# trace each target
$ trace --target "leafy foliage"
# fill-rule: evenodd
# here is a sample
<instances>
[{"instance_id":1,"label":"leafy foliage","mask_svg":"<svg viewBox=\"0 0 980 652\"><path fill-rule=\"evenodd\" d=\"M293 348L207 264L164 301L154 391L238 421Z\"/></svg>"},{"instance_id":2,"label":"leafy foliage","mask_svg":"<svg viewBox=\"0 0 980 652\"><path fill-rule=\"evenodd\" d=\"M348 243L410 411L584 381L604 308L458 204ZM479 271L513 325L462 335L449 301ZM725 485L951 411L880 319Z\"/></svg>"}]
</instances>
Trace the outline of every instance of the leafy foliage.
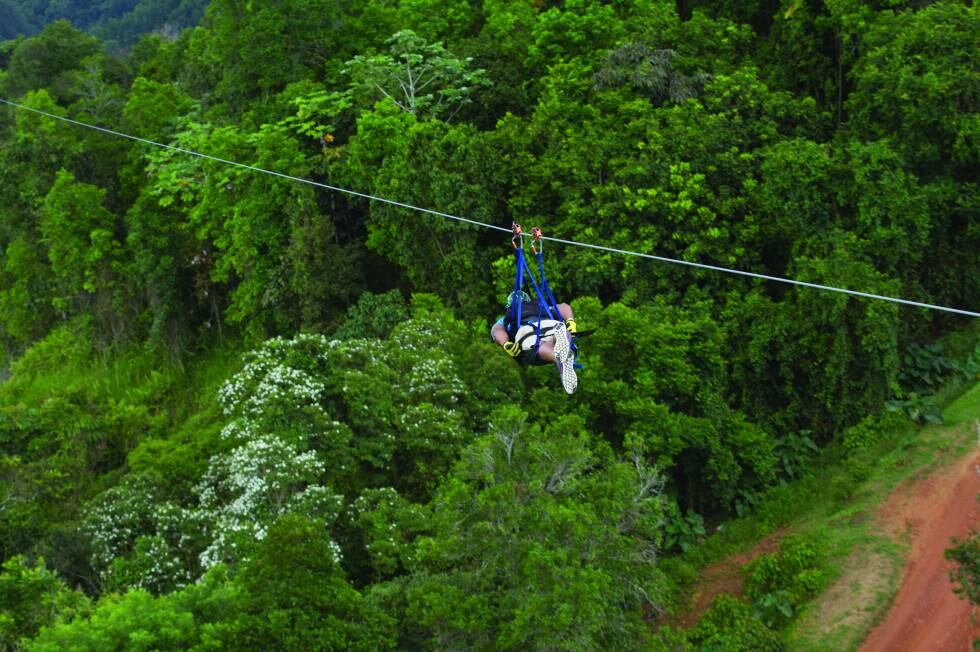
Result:
<instances>
[{"instance_id":1,"label":"leafy foliage","mask_svg":"<svg viewBox=\"0 0 980 652\"><path fill-rule=\"evenodd\" d=\"M944 557L948 560L958 565L949 571L950 580L959 584L953 590L961 597L965 597L973 605L980 603L980 537L974 531L966 540L959 540L954 537L952 547L945 551Z\"/></svg>"},{"instance_id":2,"label":"leafy foliage","mask_svg":"<svg viewBox=\"0 0 980 652\"><path fill-rule=\"evenodd\" d=\"M90 606L87 597L79 592L68 589L59 577L45 567L43 558L39 558L32 567L22 555L8 558L3 564L3 570L0 574L0 646L6 650L20 649L23 641L33 638L41 629L86 613Z\"/></svg>"},{"instance_id":3,"label":"leafy foliage","mask_svg":"<svg viewBox=\"0 0 980 652\"><path fill-rule=\"evenodd\" d=\"M159 148L22 111L0 113L0 544L10 565L0 577L12 597L2 620L6 644L60 648L445 649L780 649L780 631L824 579L818 542L794 542L753 566L749 602L723 597L698 628L653 635L644 620L672 601L657 557L702 547L707 527L758 508L765 523L783 522L796 484L808 482L822 446L844 457L829 493L852 496L885 432L904 418L938 419L937 390L977 379L976 340L940 351L934 344L962 324L958 317L548 241L544 255L556 297L573 305L583 338L580 392L569 402L547 367L519 368L489 343L486 329L510 283L511 247L497 232L290 180L300 177L495 225L540 224L547 234L696 263L972 309L980 304L976 7L964 2L773 2L368 0L354 4L320 0L176 2L0 0L0 29L25 33L0 45L1 94L33 109L180 148ZM224 161L236 161L287 176L265 175Z\"/></svg>"},{"instance_id":4,"label":"leafy foliage","mask_svg":"<svg viewBox=\"0 0 980 652\"><path fill-rule=\"evenodd\" d=\"M767 626L780 629L792 619L798 607L825 585L829 575L820 562L822 553L819 542L796 539L787 539L782 542L778 553L760 555L747 566L746 593L754 602L759 617Z\"/></svg>"},{"instance_id":5,"label":"leafy foliage","mask_svg":"<svg viewBox=\"0 0 980 652\"><path fill-rule=\"evenodd\" d=\"M383 294L364 293L358 299L357 303L352 305L348 310L346 319L334 335L339 339L370 338L384 339L388 337L396 325L409 318L409 311L401 294L396 289Z\"/></svg>"},{"instance_id":6,"label":"leafy foliage","mask_svg":"<svg viewBox=\"0 0 980 652\"><path fill-rule=\"evenodd\" d=\"M422 626L430 645L440 647L453 639L467 646L523 649L561 640L561 647L582 648L615 641L625 645L645 639L645 628L639 618L640 607L661 608L664 582L655 564L662 513L659 494L660 480L637 451L631 463L611 461L601 447L594 452L579 420L572 417L559 418L542 431L528 429L520 412L502 409L493 416L495 433L469 446L451 477L442 486L433 515L433 535L418 540L418 564L423 570L409 583L407 614Z\"/></svg>"},{"instance_id":7,"label":"leafy foliage","mask_svg":"<svg viewBox=\"0 0 980 652\"><path fill-rule=\"evenodd\" d=\"M214 625L234 614L238 601L238 587L227 582L227 573L222 569L217 569L207 575L204 580L165 597L156 598L141 589L103 599L88 618L79 618L43 630L38 637L27 645L27 649L42 652L71 649L95 652L109 647L121 649L189 649L199 645L204 649L215 649Z\"/></svg>"},{"instance_id":8,"label":"leafy foliage","mask_svg":"<svg viewBox=\"0 0 980 652\"><path fill-rule=\"evenodd\" d=\"M683 514L675 502L669 502L665 510L664 529L664 551L678 550L682 552L689 552L706 534L704 520L700 515L692 511Z\"/></svg>"},{"instance_id":9,"label":"leafy foliage","mask_svg":"<svg viewBox=\"0 0 980 652\"><path fill-rule=\"evenodd\" d=\"M766 626L753 610L752 606L734 596L723 594L716 598L695 629L687 637L702 649L747 652L754 650L770 652L778 652L785 649L776 631Z\"/></svg>"}]
</instances>

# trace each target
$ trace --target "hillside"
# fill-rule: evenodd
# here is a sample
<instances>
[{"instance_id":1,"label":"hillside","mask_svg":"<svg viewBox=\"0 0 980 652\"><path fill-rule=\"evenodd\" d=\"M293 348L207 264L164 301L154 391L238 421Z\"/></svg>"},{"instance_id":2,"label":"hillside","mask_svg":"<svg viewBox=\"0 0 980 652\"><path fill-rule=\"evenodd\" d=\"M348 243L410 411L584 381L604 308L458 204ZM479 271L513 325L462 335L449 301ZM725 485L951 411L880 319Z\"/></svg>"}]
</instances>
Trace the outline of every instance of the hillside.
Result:
<instances>
[{"instance_id":1,"label":"hillside","mask_svg":"<svg viewBox=\"0 0 980 652\"><path fill-rule=\"evenodd\" d=\"M957 566L943 557L954 537L962 541L980 526L977 497L980 492L978 438L980 425L980 385L975 384L943 411L945 423L910 429L904 424L893 430L882 430L876 439L845 453L843 459L832 456L812 466L809 477L765 499L756 513L732 522L702 547L720 559L693 548L686 557L689 562L703 566L674 613L661 619L661 633L669 638L670 627L683 628L732 647L751 647L769 627L780 629L786 650L965 650L980 633L974 622L975 606L955 594L949 571ZM734 605L755 607L747 620L717 624Z\"/></svg>"},{"instance_id":2,"label":"hillside","mask_svg":"<svg viewBox=\"0 0 980 652\"><path fill-rule=\"evenodd\" d=\"M104 0L100 2L74 2L68 1L52 2L45 0L0 0L0 40L12 39L19 36L27 37L35 35L47 25L59 20L67 20L75 26L101 38L112 48L128 47L134 45L146 33L159 33L174 39L181 30L198 24L208 3L204 0Z\"/></svg>"},{"instance_id":3,"label":"hillside","mask_svg":"<svg viewBox=\"0 0 980 652\"><path fill-rule=\"evenodd\" d=\"M498 650L781 649L795 642L803 615L847 568L849 552L872 535L856 510L886 455L918 455L895 444L941 414L980 372L980 212L977 146L980 10L967 2L557 2L214 0L192 30L149 34L123 50L96 34L130 15L152 24L198 4L122 3L18 5L23 20L66 15L33 35L0 44L0 646L12 649ZM526 254L530 272L571 308L579 332L578 391L568 395L553 364L533 366L489 330L514 292L518 257ZM682 621L702 568L760 545L742 598L724 599L697 622ZM542 257L511 242L514 222L544 230ZM793 531L792 519L813 507L841 530ZM898 544L879 540L882 559L898 560Z\"/></svg>"}]
</instances>

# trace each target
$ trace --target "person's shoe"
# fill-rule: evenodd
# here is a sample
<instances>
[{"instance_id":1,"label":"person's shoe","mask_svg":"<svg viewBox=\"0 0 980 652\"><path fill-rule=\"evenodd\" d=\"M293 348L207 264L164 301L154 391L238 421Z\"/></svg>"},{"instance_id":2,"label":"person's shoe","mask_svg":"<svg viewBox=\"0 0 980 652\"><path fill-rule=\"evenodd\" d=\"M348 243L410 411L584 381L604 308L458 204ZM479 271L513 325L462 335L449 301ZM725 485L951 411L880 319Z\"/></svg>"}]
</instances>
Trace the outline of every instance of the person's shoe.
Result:
<instances>
[{"instance_id":1,"label":"person's shoe","mask_svg":"<svg viewBox=\"0 0 980 652\"><path fill-rule=\"evenodd\" d=\"M567 360L569 361L556 363L558 367L563 387L568 394L573 394L577 389L577 375L574 368L574 362L571 360Z\"/></svg>"},{"instance_id":2,"label":"person's shoe","mask_svg":"<svg viewBox=\"0 0 980 652\"><path fill-rule=\"evenodd\" d=\"M570 337L564 324L559 323L555 328L554 334L555 338L555 344L554 348L557 367L560 375L563 387L568 394L574 393L577 388L577 376L574 367L574 355L571 349Z\"/></svg>"}]
</instances>

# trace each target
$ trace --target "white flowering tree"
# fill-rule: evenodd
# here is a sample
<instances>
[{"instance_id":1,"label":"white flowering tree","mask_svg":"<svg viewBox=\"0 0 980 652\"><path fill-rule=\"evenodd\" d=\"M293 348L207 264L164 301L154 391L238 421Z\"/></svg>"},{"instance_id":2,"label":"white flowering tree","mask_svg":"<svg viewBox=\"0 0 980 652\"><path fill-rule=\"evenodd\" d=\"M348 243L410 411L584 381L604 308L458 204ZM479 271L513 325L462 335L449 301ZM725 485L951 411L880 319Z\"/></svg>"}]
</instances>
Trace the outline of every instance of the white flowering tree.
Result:
<instances>
[{"instance_id":1,"label":"white flowering tree","mask_svg":"<svg viewBox=\"0 0 980 652\"><path fill-rule=\"evenodd\" d=\"M249 557L276 521L290 513L320 523L337 559L341 559L340 541L347 550L358 550L358 559L348 564L378 578L406 570L410 544L423 525L417 503L429 499L462 450L473 439L466 387L451 351L461 351L468 337L465 327L440 306L423 298L414 305L414 317L398 325L388 339L336 340L313 334L271 339L247 356L244 366L221 387L218 399L227 421L220 435L224 450L214 454L192 492L197 504L181 505L163 500L151 482L131 480L103 494L90 508L85 527L94 549L93 562L107 587L142 587L159 593L179 587L219 563L235 563ZM357 504L340 527L334 522L348 503Z\"/></svg>"},{"instance_id":2,"label":"white flowering tree","mask_svg":"<svg viewBox=\"0 0 980 652\"><path fill-rule=\"evenodd\" d=\"M296 513L331 524L342 506L344 498L318 482L325 474L325 466L315 451L300 451L295 445L273 435L264 435L248 441L226 454L214 456L202 481L194 488L200 502L198 513L207 526L211 542L200 555L201 567L208 568L219 562L235 562L245 557L256 541L264 540L268 527L285 513ZM340 558L340 548L333 544L338 562Z\"/></svg>"},{"instance_id":3,"label":"white flowering tree","mask_svg":"<svg viewBox=\"0 0 980 652\"><path fill-rule=\"evenodd\" d=\"M88 539L92 550L90 562L99 575L104 590L139 588L160 594L180 588L200 576L197 554L202 545L202 524L196 514L170 501L161 499L157 483L144 476L129 476L120 484L104 492L89 504L84 516L81 529Z\"/></svg>"},{"instance_id":4,"label":"white flowering tree","mask_svg":"<svg viewBox=\"0 0 980 652\"><path fill-rule=\"evenodd\" d=\"M292 442L302 449L312 448L318 450L338 468L347 467L350 459L349 445L352 434L348 427L331 417L324 404L329 372L327 353L335 343L320 335L304 334L289 340L279 337L268 340L257 350L252 352L243 368L221 387L219 397L224 413L232 419L222 433L225 439L240 443L262 435L274 434L278 438Z\"/></svg>"}]
</instances>

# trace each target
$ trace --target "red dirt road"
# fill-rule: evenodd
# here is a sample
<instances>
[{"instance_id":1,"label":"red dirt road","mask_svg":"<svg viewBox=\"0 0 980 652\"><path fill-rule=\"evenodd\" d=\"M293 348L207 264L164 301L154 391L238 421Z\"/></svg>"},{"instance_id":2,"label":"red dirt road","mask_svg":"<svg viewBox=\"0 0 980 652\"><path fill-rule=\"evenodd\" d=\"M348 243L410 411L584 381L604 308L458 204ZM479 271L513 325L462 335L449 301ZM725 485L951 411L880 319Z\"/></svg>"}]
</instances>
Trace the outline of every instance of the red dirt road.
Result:
<instances>
[{"instance_id":1,"label":"red dirt road","mask_svg":"<svg viewBox=\"0 0 980 652\"><path fill-rule=\"evenodd\" d=\"M948 575L951 565L942 557L952 537L965 538L972 528L980 527L980 504L976 501L980 488L980 453L974 453L960 460L946 470L899 488L882 507L878 515L885 528L895 538L910 537L911 551L900 590L884 621L875 628L860 648L861 652L967 652L975 638L980 638L980 628L976 623L977 610L954 594Z\"/></svg>"}]
</instances>

